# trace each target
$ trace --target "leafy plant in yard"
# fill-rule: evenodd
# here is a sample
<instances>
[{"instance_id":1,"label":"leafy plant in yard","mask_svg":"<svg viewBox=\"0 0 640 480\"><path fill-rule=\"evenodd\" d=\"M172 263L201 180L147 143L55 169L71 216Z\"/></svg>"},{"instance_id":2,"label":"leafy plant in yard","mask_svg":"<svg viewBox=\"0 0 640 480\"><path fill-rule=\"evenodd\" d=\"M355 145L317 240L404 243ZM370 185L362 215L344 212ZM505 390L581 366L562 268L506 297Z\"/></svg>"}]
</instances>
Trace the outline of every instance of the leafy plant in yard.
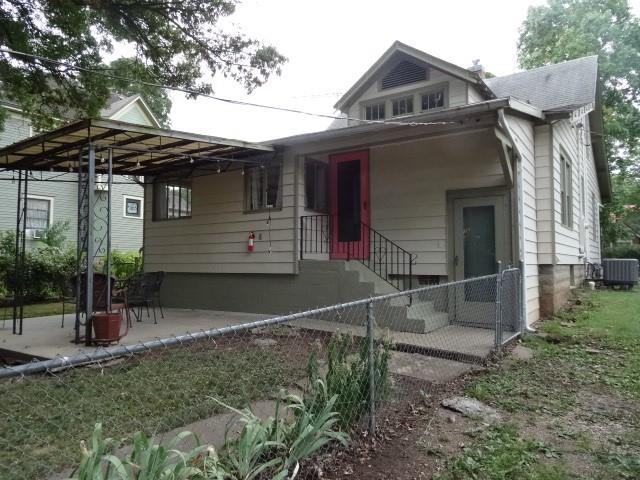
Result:
<instances>
[{"instance_id":1,"label":"leafy plant in yard","mask_svg":"<svg viewBox=\"0 0 640 480\"><path fill-rule=\"evenodd\" d=\"M90 450L83 446L83 459L74 480L184 480L193 479L203 474L202 470L194 465L199 460L207 446L198 446L187 452L182 452L176 448L182 441L194 434L188 432L183 432L174 437L167 445L156 444L142 432L137 432L133 437L132 451L121 460L113 451L121 444L115 440L110 438L104 439L102 435L102 426L98 423L93 432Z\"/></svg>"},{"instance_id":2,"label":"leafy plant in yard","mask_svg":"<svg viewBox=\"0 0 640 480\"><path fill-rule=\"evenodd\" d=\"M125 252L114 250L112 253L112 271L115 276L120 279L127 279L142 271L143 266L142 259L142 255L136 251L129 251Z\"/></svg>"},{"instance_id":3,"label":"leafy plant in yard","mask_svg":"<svg viewBox=\"0 0 640 480\"><path fill-rule=\"evenodd\" d=\"M356 355L351 355L355 347L353 337L342 334L332 336L328 346L328 368L323 385L327 387L319 390L317 381L321 376L317 355L314 351L310 357L307 368L308 381L310 388L307 394L312 399L309 403L312 407L317 404L319 408L328 402L333 396L337 396L335 407L340 416L340 428L346 429L359 420L368 409L370 397L369 345L367 341L362 341ZM374 347L373 358L374 365L375 401L379 401L388 392L388 363L390 355L390 346L385 342L381 342ZM312 400L319 398L321 401Z\"/></svg>"}]
</instances>

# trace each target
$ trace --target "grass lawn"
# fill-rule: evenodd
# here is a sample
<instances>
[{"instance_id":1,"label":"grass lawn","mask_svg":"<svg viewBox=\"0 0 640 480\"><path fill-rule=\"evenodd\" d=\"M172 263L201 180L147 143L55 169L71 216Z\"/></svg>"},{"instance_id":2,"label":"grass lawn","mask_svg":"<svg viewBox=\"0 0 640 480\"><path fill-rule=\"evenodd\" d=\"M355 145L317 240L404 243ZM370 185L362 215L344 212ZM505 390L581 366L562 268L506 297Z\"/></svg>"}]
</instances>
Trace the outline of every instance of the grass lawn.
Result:
<instances>
[{"instance_id":1,"label":"grass lawn","mask_svg":"<svg viewBox=\"0 0 640 480\"><path fill-rule=\"evenodd\" d=\"M54 315L62 315L62 302L48 302L46 303L30 304L24 306L24 318L40 317ZM6 307L0 307L0 320L5 319L12 319L13 311L11 305ZM66 303L66 313L73 313L75 309L75 304Z\"/></svg>"},{"instance_id":2,"label":"grass lawn","mask_svg":"<svg viewBox=\"0 0 640 480\"><path fill-rule=\"evenodd\" d=\"M78 368L49 376L34 376L0 384L3 419L0 423L0 478L9 480L45 478L55 471L76 464L80 456L79 441L89 439L95 423L102 422L106 436L121 438L141 429L149 433L167 431L219 412L221 407L209 397L215 397L229 405L239 407L258 399L268 398L280 387L288 386L303 376L306 354L298 342L298 351L293 351L284 344L267 347L256 346L251 335L244 338L220 339L216 345L201 344L114 361L115 365L99 368Z\"/></svg>"},{"instance_id":3,"label":"grass lawn","mask_svg":"<svg viewBox=\"0 0 640 480\"><path fill-rule=\"evenodd\" d=\"M467 387L467 393L497 408L506 418L506 426L492 428L479 437L458 457L448 462L441 479L561 479L640 478L640 288L630 292L617 291L579 292L570 307L552 319L543 322L540 328L542 335L526 337L524 344L535 352L532 360L510 362L475 380Z\"/></svg>"}]
</instances>

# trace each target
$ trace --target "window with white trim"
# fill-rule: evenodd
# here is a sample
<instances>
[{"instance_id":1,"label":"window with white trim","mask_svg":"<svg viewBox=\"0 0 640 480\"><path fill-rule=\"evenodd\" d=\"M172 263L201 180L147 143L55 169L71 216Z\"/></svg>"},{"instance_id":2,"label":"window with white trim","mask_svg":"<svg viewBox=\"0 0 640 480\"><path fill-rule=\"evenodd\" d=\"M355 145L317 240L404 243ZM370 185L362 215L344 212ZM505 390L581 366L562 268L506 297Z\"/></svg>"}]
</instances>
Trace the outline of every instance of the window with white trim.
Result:
<instances>
[{"instance_id":1,"label":"window with white trim","mask_svg":"<svg viewBox=\"0 0 640 480\"><path fill-rule=\"evenodd\" d=\"M140 219L143 218L143 198L133 196L123 195L123 216L127 218L136 218Z\"/></svg>"},{"instance_id":2,"label":"window with white trim","mask_svg":"<svg viewBox=\"0 0 640 480\"><path fill-rule=\"evenodd\" d=\"M385 102L381 102L377 103L366 105L364 107L365 120L385 120Z\"/></svg>"},{"instance_id":3,"label":"window with white trim","mask_svg":"<svg viewBox=\"0 0 640 480\"><path fill-rule=\"evenodd\" d=\"M414 106L413 103L414 99L413 95L409 95L393 99L391 100L392 106L392 116L399 116L413 114L414 110Z\"/></svg>"},{"instance_id":4,"label":"window with white trim","mask_svg":"<svg viewBox=\"0 0 640 480\"><path fill-rule=\"evenodd\" d=\"M561 207L561 221L563 225L571 229L573 225L573 213L572 180L572 171L571 164L564 154L561 154L560 159L560 185Z\"/></svg>"},{"instance_id":5,"label":"window with white trim","mask_svg":"<svg viewBox=\"0 0 640 480\"><path fill-rule=\"evenodd\" d=\"M323 162L309 159L305 161L305 208L321 212L328 212L328 165Z\"/></svg>"},{"instance_id":6,"label":"window with white trim","mask_svg":"<svg viewBox=\"0 0 640 480\"><path fill-rule=\"evenodd\" d=\"M167 180L154 183L153 202L153 220L171 220L191 217L192 203L192 192L190 180Z\"/></svg>"},{"instance_id":7,"label":"window with white trim","mask_svg":"<svg viewBox=\"0 0 640 480\"><path fill-rule=\"evenodd\" d=\"M281 162L275 162L273 163L249 169L245 175L245 209L248 211L256 211L271 208L281 208Z\"/></svg>"},{"instance_id":8,"label":"window with white trim","mask_svg":"<svg viewBox=\"0 0 640 480\"><path fill-rule=\"evenodd\" d=\"M26 230L35 230L44 231L48 229L51 224L52 216L52 199L44 197L36 197L28 196L26 207Z\"/></svg>"},{"instance_id":9,"label":"window with white trim","mask_svg":"<svg viewBox=\"0 0 640 480\"><path fill-rule=\"evenodd\" d=\"M439 108L443 108L445 105L445 92L444 88L438 90L427 92L421 94L421 110L424 111Z\"/></svg>"}]
</instances>

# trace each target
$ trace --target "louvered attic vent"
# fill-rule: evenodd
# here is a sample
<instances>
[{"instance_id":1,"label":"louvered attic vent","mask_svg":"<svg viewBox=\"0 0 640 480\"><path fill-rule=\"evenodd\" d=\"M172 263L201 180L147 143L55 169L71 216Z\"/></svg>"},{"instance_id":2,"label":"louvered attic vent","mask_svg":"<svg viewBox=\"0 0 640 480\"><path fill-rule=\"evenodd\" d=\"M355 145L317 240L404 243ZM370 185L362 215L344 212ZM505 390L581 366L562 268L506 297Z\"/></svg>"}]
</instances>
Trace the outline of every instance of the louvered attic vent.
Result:
<instances>
[{"instance_id":1,"label":"louvered attic vent","mask_svg":"<svg viewBox=\"0 0 640 480\"><path fill-rule=\"evenodd\" d=\"M427 80L427 69L408 61L402 61L381 79L381 89L386 89L417 82Z\"/></svg>"}]
</instances>

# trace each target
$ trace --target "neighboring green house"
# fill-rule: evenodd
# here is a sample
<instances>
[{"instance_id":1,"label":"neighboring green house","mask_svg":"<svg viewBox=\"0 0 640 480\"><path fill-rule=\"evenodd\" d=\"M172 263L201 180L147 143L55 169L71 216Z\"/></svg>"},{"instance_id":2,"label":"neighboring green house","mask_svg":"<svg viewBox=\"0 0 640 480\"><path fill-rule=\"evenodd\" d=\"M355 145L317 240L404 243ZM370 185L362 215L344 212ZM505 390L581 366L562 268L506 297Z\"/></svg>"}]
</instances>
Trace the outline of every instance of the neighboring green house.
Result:
<instances>
[{"instance_id":1,"label":"neighboring green house","mask_svg":"<svg viewBox=\"0 0 640 480\"><path fill-rule=\"evenodd\" d=\"M69 229L66 234L69 241L75 242L77 225L77 204L78 192L77 175L73 173L59 174L61 173L34 172L28 181L27 237L30 244L37 241L45 235L48 228L56 221L68 221ZM115 176L112 188L112 249L124 251L138 250L143 246L144 188L129 177ZM150 110L139 95L124 97L113 94L108 104L101 112L101 117L154 127L160 126ZM18 188L18 182L10 180L18 175L10 171L0 171L0 231L15 229ZM35 133L29 121L22 113L17 105L6 101L0 101L0 108L5 108L8 112L4 127L0 134L0 148L31 136ZM97 201L106 203L105 183L97 183L96 189Z\"/></svg>"}]
</instances>

